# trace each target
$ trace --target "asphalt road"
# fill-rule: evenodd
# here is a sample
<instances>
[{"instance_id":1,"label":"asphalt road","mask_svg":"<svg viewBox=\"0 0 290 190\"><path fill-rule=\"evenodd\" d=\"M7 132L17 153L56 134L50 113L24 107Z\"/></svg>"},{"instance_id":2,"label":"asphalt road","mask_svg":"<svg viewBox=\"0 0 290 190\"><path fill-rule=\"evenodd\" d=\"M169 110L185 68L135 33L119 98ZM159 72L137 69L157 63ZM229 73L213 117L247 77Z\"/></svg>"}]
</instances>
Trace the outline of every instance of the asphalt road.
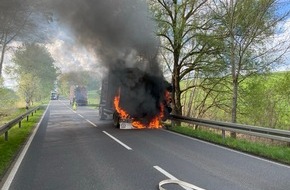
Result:
<instances>
[{"instance_id":1,"label":"asphalt road","mask_svg":"<svg viewBox=\"0 0 290 190\"><path fill-rule=\"evenodd\" d=\"M86 189L103 190L151 190L158 189L159 182L168 178L182 180L192 184L201 189L216 190L290 190L290 167L234 151L218 146L159 129L149 130L122 130L114 128L111 120L99 121L97 110L84 107L78 107L77 111L71 110L68 101L51 101L43 119L22 161L17 168L16 165L1 190L40 190L44 189L51 190L82 190ZM177 185L163 185L167 189L185 189Z\"/></svg>"}]
</instances>

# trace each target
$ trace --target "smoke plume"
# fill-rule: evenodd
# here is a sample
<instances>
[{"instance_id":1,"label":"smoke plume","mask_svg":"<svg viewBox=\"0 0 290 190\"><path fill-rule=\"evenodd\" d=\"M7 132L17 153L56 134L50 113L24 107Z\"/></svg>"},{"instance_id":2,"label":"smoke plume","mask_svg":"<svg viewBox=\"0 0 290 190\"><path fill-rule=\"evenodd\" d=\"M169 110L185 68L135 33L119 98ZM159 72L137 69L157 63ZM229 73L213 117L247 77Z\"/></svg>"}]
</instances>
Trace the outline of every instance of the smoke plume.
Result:
<instances>
[{"instance_id":1,"label":"smoke plume","mask_svg":"<svg viewBox=\"0 0 290 190\"><path fill-rule=\"evenodd\" d=\"M164 79L157 60L157 56L159 47L159 41L155 34L155 25L148 13L148 8L146 2L141 0L51 0L56 15L59 19L61 23L67 25L81 44L93 49L102 62L103 66L107 68L109 74L113 75L113 79L115 87L120 86L122 95L121 100L121 105L131 116L142 117L146 120L152 119L160 110L160 104L164 99L164 95L167 85Z\"/></svg>"}]
</instances>

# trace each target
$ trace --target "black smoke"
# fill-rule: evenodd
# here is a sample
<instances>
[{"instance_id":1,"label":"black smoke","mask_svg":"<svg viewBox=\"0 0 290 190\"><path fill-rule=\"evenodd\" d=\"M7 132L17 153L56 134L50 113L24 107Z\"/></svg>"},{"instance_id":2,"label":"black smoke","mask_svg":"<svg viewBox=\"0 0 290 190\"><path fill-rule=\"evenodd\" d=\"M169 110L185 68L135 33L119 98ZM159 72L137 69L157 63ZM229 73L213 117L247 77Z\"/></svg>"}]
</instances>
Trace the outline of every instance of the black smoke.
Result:
<instances>
[{"instance_id":1,"label":"black smoke","mask_svg":"<svg viewBox=\"0 0 290 190\"><path fill-rule=\"evenodd\" d=\"M112 87L121 87L121 106L133 116L145 118L144 122L153 118L160 110L160 105L164 100L165 91L168 85L163 76L158 64L157 57L159 46L159 41L155 33L155 25L149 13L146 2L141 0L51 0L51 5L56 15L61 23L67 25L72 31L79 43L93 49L101 60L104 67L107 68L108 72L114 79L114 83Z\"/></svg>"}]
</instances>

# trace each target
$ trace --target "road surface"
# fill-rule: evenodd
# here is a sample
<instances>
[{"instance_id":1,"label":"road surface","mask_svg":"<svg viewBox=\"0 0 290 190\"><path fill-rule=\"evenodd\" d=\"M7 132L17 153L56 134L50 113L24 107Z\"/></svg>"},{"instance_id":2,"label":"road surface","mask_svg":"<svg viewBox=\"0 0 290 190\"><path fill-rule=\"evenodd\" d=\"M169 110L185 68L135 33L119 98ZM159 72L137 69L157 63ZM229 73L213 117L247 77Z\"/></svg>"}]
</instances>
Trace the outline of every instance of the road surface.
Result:
<instances>
[{"instance_id":1,"label":"road surface","mask_svg":"<svg viewBox=\"0 0 290 190\"><path fill-rule=\"evenodd\" d=\"M1 190L47 190L82 190L86 189L103 190L151 190L158 189L159 182L166 179L178 179L194 185L197 189L216 190L285 190L290 189L290 167L262 159L181 135L160 129L132 130L122 130L114 128L111 120L100 121L98 117L98 110L80 106L75 112L71 108L68 101L60 100L53 100L49 105L35 135L23 156L15 165ZM185 187L170 184L162 186L167 189L184 189Z\"/></svg>"}]
</instances>

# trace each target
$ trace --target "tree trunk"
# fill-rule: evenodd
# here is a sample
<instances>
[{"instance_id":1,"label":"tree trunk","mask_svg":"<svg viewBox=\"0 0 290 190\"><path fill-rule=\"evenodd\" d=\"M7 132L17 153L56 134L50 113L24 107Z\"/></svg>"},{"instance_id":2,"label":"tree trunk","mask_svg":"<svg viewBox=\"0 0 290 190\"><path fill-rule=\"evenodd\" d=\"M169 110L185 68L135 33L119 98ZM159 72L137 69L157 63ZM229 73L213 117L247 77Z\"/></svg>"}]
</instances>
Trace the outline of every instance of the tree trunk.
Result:
<instances>
[{"instance_id":1,"label":"tree trunk","mask_svg":"<svg viewBox=\"0 0 290 190\"><path fill-rule=\"evenodd\" d=\"M238 76L235 58L235 37L234 39L235 33L234 14L235 10L233 1L230 1L230 10L229 10L231 15L230 30L231 34L230 35L230 60L232 68L231 70L232 78L233 91L232 92L232 123L236 123L236 117L237 101L238 83ZM236 134L235 132L231 132L230 134L232 138L236 138Z\"/></svg>"},{"instance_id":2,"label":"tree trunk","mask_svg":"<svg viewBox=\"0 0 290 190\"><path fill-rule=\"evenodd\" d=\"M174 59L174 66L172 78L172 83L173 87L172 96L173 110L173 114L180 115L182 115L181 96L180 85L179 72L178 59L179 61L178 55L175 54ZM173 125L179 125L182 123L180 122L177 121L173 122Z\"/></svg>"},{"instance_id":3,"label":"tree trunk","mask_svg":"<svg viewBox=\"0 0 290 190\"><path fill-rule=\"evenodd\" d=\"M174 32L174 43L173 47L174 51L173 50L174 63L173 74L172 78L173 92L173 113L177 115L182 115L182 108L180 100L181 93L180 90L180 77L179 79L180 73L180 68L179 64L180 50L181 49L180 44L181 46L179 38L180 36L180 32L178 28L177 27L177 13L178 11L177 0L175 0L173 1L174 9L174 14L172 23Z\"/></svg>"},{"instance_id":4,"label":"tree trunk","mask_svg":"<svg viewBox=\"0 0 290 190\"><path fill-rule=\"evenodd\" d=\"M4 36L3 44L1 52L0 63L0 79L2 77L2 73L3 67L4 58L5 50L7 45L6 41L7 39L7 35Z\"/></svg>"},{"instance_id":5,"label":"tree trunk","mask_svg":"<svg viewBox=\"0 0 290 190\"><path fill-rule=\"evenodd\" d=\"M190 93L189 98L189 102L187 103L188 109L186 116L188 117L193 116L191 114L193 105L194 93L194 89L192 89L192 91Z\"/></svg>"},{"instance_id":6,"label":"tree trunk","mask_svg":"<svg viewBox=\"0 0 290 190\"><path fill-rule=\"evenodd\" d=\"M237 113L237 103L238 89L238 85L237 78L235 75L235 78L233 80L233 86L232 101L232 123L236 123ZM231 132L230 134L232 138L236 138L236 134L235 132Z\"/></svg>"},{"instance_id":7,"label":"tree trunk","mask_svg":"<svg viewBox=\"0 0 290 190\"><path fill-rule=\"evenodd\" d=\"M172 77L173 79L173 100L174 110L173 108L174 114L181 115L182 115L182 111L181 98L181 93L180 86L179 73L178 69L174 69L174 73Z\"/></svg>"}]
</instances>

